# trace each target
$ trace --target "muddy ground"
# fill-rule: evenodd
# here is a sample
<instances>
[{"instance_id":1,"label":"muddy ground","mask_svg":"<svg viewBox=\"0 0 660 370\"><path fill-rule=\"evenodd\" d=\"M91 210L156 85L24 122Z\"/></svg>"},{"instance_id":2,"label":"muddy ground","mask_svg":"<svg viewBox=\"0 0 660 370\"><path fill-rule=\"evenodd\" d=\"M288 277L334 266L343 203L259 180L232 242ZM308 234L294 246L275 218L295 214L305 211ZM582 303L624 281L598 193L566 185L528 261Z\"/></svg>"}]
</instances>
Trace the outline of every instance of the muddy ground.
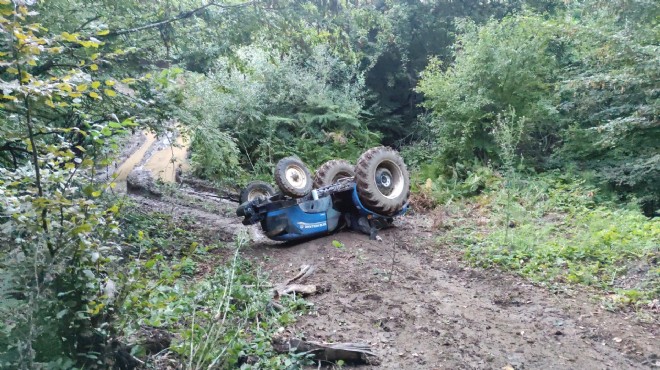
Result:
<instances>
[{"instance_id":1,"label":"muddy ground","mask_svg":"<svg viewBox=\"0 0 660 370\"><path fill-rule=\"evenodd\" d=\"M319 267L310 282L332 285L330 292L308 299L315 305L315 312L300 319L296 325L288 330L309 340L333 342L344 341L362 341L370 343L380 356L382 369L503 368L508 365L516 369L591 369L609 368L620 369L660 366L660 343L657 323L639 324L634 314L606 312L583 293L555 295L520 278L498 272L469 268L453 253L434 243L433 235L423 227L427 222L423 216L405 217L396 228L381 231L383 242L369 241L365 235L345 232L289 247L256 243L245 252L261 263L276 282L295 275L298 265L311 264ZM333 246L333 239L345 245L341 248Z\"/></svg>"},{"instance_id":2,"label":"muddy ground","mask_svg":"<svg viewBox=\"0 0 660 370\"><path fill-rule=\"evenodd\" d=\"M275 284L291 279L303 263L317 267L308 283L330 286L330 291L306 298L313 304L312 312L299 318L296 324L285 329L285 334L309 340L327 342L368 342L378 355L379 365L361 365L365 369L620 369L660 368L660 320L657 312L610 312L601 307L595 292L571 286L559 293L550 291L519 277L498 271L472 268L460 259L462 254L436 242L438 230L433 229L432 215L410 215L398 219L394 228L380 231L381 241L370 241L367 236L347 231L302 243L289 245L272 242L261 236L257 227L248 228L252 241L243 251L243 255L257 263ZM196 231L210 241L231 241L238 231L245 228L233 214L236 204L199 190L180 185L174 195L153 199L132 195L133 200L148 210L162 211L175 216L195 219ZM207 262L202 272L224 262L219 254L216 259ZM148 163L149 158L133 158L133 163ZM163 160L164 167L171 162Z\"/></svg>"},{"instance_id":3,"label":"muddy ground","mask_svg":"<svg viewBox=\"0 0 660 370\"><path fill-rule=\"evenodd\" d=\"M368 342L379 356L379 365L361 365L365 369L606 369L660 368L660 331L657 314L647 311L642 316L631 312L609 312L599 305L596 293L571 286L561 293L553 293L522 278L498 271L472 268L462 261L460 252L448 250L435 242L431 219L427 215L403 216L393 228L380 231L381 241L369 241L368 236L348 231L297 244L283 244L270 241L261 236L257 227L248 228L253 241L243 249L243 256L253 260L277 284L292 278L303 264L314 265L317 269L307 282L330 287L330 291L306 298L314 305L310 313L300 317L295 325L287 328L284 334L313 341L330 342ZM133 196L136 202L147 208L197 220L198 232L210 240L231 241L236 233L244 227L232 214L234 203L216 198L197 204L194 197L182 196L175 198L165 197L157 200ZM208 262L203 271L210 271L214 266L225 262L219 254L216 259Z\"/></svg>"}]
</instances>

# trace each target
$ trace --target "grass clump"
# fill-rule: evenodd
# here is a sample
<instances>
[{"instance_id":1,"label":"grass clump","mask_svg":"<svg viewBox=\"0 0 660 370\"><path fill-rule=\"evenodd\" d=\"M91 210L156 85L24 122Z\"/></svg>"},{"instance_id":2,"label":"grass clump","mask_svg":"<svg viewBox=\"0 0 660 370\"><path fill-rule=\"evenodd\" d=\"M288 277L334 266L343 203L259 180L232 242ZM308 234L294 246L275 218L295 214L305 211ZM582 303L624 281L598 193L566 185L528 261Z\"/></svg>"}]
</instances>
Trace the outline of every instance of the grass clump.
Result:
<instances>
[{"instance_id":1,"label":"grass clump","mask_svg":"<svg viewBox=\"0 0 660 370\"><path fill-rule=\"evenodd\" d=\"M469 262L482 267L496 267L515 272L534 281L553 285L569 283L588 285L606 291L614 304L645 304L660 297L660 220L646 218L634 207L627 207L603 200L596 190L583 182L554 174L545 176L507 181L507 185L449 206L460 219L449 226L441 240L462 248Z\"/></svg>"},{"instance_id":2,"label":"grass clump","mask_svg":"<svg viewBox=\"0 0 660 370\"><path fill-rule=\"evenodd\" d=\"M121 288L116 304L119 320L115 325L122 336L118 339L130 349L130 356L143 362L148 368L223 369L250 368L283 369L300 368L309 362L305 355L275 353L270 340L279 330L295 321L295 317L306 309L308 303L296 297L282 297L276 309L272 304L272 286L265 275L240 255L248 237L240 234L232 244L206 244L190 231L192 222L181 221L175 224L169 216L157 213L146 214L128 213L125 239L131 242L130 256L122 267L122 279L117 285Z\"/></svg>"}]
</instances>

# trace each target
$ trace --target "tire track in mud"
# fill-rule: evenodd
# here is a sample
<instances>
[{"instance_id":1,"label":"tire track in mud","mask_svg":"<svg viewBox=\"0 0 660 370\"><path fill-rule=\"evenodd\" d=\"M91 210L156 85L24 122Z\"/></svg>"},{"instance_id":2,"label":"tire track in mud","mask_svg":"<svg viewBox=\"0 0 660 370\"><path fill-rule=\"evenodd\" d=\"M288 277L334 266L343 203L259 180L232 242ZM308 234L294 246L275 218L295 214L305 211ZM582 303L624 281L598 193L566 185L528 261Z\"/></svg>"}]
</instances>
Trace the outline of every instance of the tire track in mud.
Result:
<instances>
[{"instance_id":1,"label":"tire track in mud","mask_svg":"<svg viewBox=\"0 0 660 370\"><path fill-rule=\"evenodd\" d=\"M145 131L137 133L127 140L127 148L125 148L125 152L120 154L120 161L116 164L114 170L110 173L116 176L114 180L122 191L126 189L126 180L131 171L138 168L143 168L149 170L153 174L154 178L158 179L165 183L175 183L176 169L179 168L186 170L190 168L187 158L188 154L189 142L187 138L182 135L178 129L174 129L158 136L154 133L149 131Z\"/></svg>"}]
</instances>

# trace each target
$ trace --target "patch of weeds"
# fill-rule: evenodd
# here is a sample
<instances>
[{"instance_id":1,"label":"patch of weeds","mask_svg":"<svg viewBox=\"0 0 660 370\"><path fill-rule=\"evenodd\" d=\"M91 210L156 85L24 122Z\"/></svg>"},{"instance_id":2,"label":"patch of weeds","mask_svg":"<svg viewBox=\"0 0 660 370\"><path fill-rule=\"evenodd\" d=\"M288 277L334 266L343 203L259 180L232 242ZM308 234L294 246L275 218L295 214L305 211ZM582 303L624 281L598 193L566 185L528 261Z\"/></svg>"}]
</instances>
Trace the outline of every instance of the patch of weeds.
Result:
<instances>
[{"instance_id":1,"label":"patch of weeds","mask_svg":"<svg viewBox=\"0 0 660 370\"><path fill-rule=\"evenodd\" d=\"M194 241L195 235L187 231L186 225L175 225L166 214L127 214L126 240L131 240L134 245L120 275L117 310L122 337L132 348L131 353L146 362L147 367L159 367L157 351L178 363L178 368L188 369L197 368L231 369L246 367L273 369L285 369L300 368L309 362L305 355L275 353L270 340L281 328L294 322L296 316L309 310L309 304L298 297L283 297L276 309L272 304L272 288L265 276L248 261L240 258L240 251L247 241L246 235L241 235L233 246L224 246L233 252L229 261L212 268L203 277L198 274L203 261L211 248L223 247L201 245ZM150 336L144 334L145 330L164 332L172 341L156 351L150 342Z\"/></svg>"},{"instance_id":2,"label":"patch of weeds","mask_svg":"<svg viewBox=\"0 0 660 370\"><path fill-rule=\"evenodd\" d=\"M617 305L642 305L660 297L660 275L658 265L660 258L660 220L646 218L636 210L618 205L594 202L596 189L590 188L581 182L549 177L538 177L533 179L522 179L508 188L480 196L481 201L488 199L487 203L475 204L473 199L462 204L466 208L480 208L478 214L462 214L462 220L444 234L442 240L465 250L466 257L471 263L483 267L497 267L516 272L537 282L555 284L581 284L596 287L613 294Z\"/></svg>"}]
</instances>

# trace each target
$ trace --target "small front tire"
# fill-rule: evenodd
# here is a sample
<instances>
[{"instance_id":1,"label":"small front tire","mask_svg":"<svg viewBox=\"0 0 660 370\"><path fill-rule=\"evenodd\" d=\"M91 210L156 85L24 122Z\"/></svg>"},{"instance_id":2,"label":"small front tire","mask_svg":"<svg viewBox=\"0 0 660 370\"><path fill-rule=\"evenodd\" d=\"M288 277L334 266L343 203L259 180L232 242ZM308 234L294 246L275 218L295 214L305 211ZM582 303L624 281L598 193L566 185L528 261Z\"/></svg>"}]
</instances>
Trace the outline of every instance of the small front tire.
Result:
<instances>
[{"instance_id":1,"label":"small front tire","mask_svg":"<svg viewBox=\"0 0 660 370\"><path fill-rule=\"evenodd\" d=\"M261 181L252 181L241 191L240 196L240 204L250 201L252 201L260 197L267 199L271 197L276 194L275 188L269 184L265 182Z\"/></svg>"},{"instance_id":2,"label":"small front tire","mask_svg":"<svg viewBox=\"0 0 660 370\"><path fill-rule=\"evenodd\" d=\"M310 172L307 167L302 161L295 157L287 157L280 160L276 165L274 177L275 177L275 181L282 192L286 195L296 198L300 198L309 194L312 189L312 177Z\"/></svg>"}]
</instances>

